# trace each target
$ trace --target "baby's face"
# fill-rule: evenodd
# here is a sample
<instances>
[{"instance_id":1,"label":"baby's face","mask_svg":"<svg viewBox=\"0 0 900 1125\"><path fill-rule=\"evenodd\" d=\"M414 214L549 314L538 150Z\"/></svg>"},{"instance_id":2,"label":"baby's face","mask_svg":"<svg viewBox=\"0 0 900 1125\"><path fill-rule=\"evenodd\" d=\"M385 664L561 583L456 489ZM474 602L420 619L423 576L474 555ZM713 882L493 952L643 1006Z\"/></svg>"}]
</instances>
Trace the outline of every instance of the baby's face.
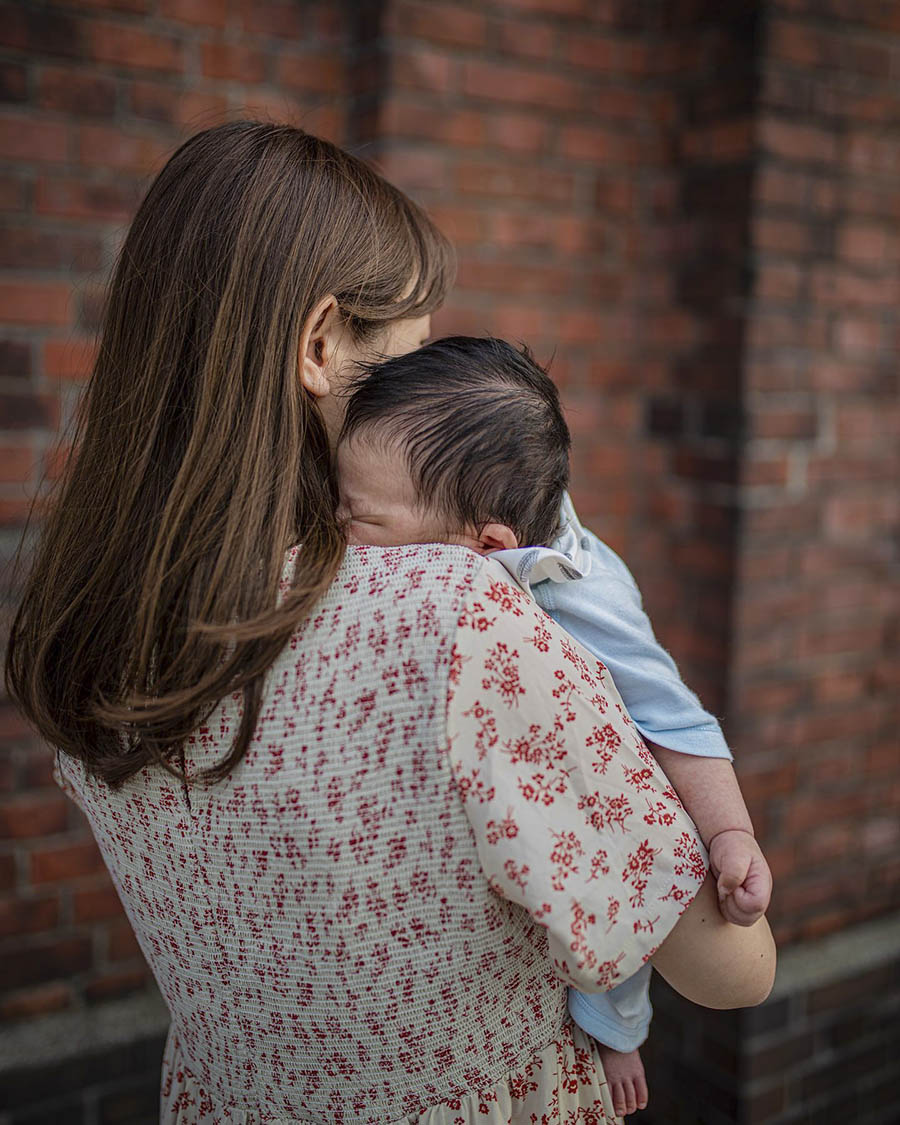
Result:
<instances>
[{"instance_id":1,"label":"baby's face","mask_svg":"<svg viewBox=\"0 0 900 1125\"><path fill-rule=\"evenodd\" d=\"M337 450L337 465L340 499L338 513L339 518L348 520L347 537L350 544L386 546L433 542L457 543L479 550L480 542L473 536L448 532L445 521L433 513L423 512L417 502L415 489L404 460L399 452L359 435L340 443Z\"/></svg>"}]
</instances>

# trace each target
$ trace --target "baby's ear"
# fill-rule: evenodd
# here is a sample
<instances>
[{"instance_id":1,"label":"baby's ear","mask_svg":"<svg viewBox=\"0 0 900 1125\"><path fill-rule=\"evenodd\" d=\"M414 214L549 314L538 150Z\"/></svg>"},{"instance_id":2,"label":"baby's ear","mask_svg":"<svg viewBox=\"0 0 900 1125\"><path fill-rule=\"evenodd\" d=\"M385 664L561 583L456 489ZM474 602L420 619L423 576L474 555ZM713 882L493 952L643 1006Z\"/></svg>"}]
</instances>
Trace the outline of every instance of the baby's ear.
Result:
<instances>
[{"instance_id":1,"label":"baby's ear","mask_svg":"<svg viewBox=\"0 0 900 1125\"><path fill-rule=\"evenodd\" d=\"M483 550L487 552L504 549L516 549L519 545L516 535L508 526L497 523L488 523L479 532L477 538Z\"/></svg>"}]
</instances>

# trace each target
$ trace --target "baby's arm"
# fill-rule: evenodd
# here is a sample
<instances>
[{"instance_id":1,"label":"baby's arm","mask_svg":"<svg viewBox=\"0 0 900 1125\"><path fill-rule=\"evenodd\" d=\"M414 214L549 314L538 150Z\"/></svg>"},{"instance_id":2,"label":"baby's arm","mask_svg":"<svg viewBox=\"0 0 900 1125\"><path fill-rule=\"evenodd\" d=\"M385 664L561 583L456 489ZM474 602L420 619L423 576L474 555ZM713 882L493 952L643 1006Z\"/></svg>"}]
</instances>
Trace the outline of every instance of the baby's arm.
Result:
<instances>
[{"instance_id":1,"label":"baby's arm","mask_svg":"<svg viewBox=\"0 0 900 1125\"><path fill-rule=\"evenodd\" d=\"M716 718L704 710L697 696L684 684L671 657L656 640L634 579L621 559L591 533L578 526L582 546L591 556L591 569L585 578L570 582L543 581L532 589L536 599L562 626L606 664L629 713L676 790L708 848L724 917L737 924L751 925L767 908L772 886L771 874L753 835L753 827L731 763L731 755Z\"/></svg>"},{"instance_id":2,"label":"baby's arm","mask_svg":"<svg viewBox=\"0 0 900 1125\"><path fill-rule=\"evenodd\" d=\"M752 925L768 908L772 887L771 873L754 836L752 823L731 763L722 759L706 759L647 743L678 794L709 851L711 871L717 880L717 890L723 917L737 925Z\"/></svg>"}]
</instances>

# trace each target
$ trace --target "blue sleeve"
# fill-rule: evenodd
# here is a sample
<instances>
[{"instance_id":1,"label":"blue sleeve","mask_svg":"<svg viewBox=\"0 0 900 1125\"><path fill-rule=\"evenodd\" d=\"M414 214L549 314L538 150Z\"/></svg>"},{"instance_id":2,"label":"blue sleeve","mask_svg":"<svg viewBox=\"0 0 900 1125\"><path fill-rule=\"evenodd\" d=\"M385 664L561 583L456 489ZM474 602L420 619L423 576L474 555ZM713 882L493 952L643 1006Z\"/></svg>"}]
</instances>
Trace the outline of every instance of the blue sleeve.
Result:
<instances>
[{"instance_id":1,"label":"blue sleeve","mask_svg":"<svg viewBox=\"0 0 900 1125\"><path fill-rule=\"evenodd\" d=\"M595 1039L616 1051L629 1052L639 1048L646 1039L652 1017L652 1007L649 997L649 985L652 968L649 963L615 987L604 993L586 994L570 988L568 995L568 1009L575 1023Z\"/></svg>"},{"instance_id":2,"label":"blue sleeve","mask_svg":"<svg viewBox=\"0 0 900 1125\"><path fill-rule=\"evenodd\" d=\"M628 568L618 555L587 531L581 540L591 557L591 570L586 576L572 582L543 581L531 588L537 602L568 632L602 661L610 672L629 713L644 738L669 749L701 757L733 759L717 719L703 708L698 698L683 682L673 659L656 640L649 619L643 610L640 592Z\"/></svg>"}]
</instances>

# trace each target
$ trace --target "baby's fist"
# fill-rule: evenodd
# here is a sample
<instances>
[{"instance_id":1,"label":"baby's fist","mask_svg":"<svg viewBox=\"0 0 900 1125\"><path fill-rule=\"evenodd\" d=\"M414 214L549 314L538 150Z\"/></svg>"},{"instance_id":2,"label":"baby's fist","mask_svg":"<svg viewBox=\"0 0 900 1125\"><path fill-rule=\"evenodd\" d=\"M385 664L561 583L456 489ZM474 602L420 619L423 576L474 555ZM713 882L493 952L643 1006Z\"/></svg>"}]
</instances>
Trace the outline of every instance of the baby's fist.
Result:
<instances>
[{"instance_id":1,"label":"baby's fist","mask_svg":"<svg viewBox=\"0 0 900 1125\"><path fill-rule=\"evenodd\" d=\"M749 832L737 828L717 833L709 843L710 868L717 881L717 889L721 913L726 920L738 925L750 926L764 914L769 904L772 888L772 877L768 865L756 840Z\"/></svg>"}]
</instances>

